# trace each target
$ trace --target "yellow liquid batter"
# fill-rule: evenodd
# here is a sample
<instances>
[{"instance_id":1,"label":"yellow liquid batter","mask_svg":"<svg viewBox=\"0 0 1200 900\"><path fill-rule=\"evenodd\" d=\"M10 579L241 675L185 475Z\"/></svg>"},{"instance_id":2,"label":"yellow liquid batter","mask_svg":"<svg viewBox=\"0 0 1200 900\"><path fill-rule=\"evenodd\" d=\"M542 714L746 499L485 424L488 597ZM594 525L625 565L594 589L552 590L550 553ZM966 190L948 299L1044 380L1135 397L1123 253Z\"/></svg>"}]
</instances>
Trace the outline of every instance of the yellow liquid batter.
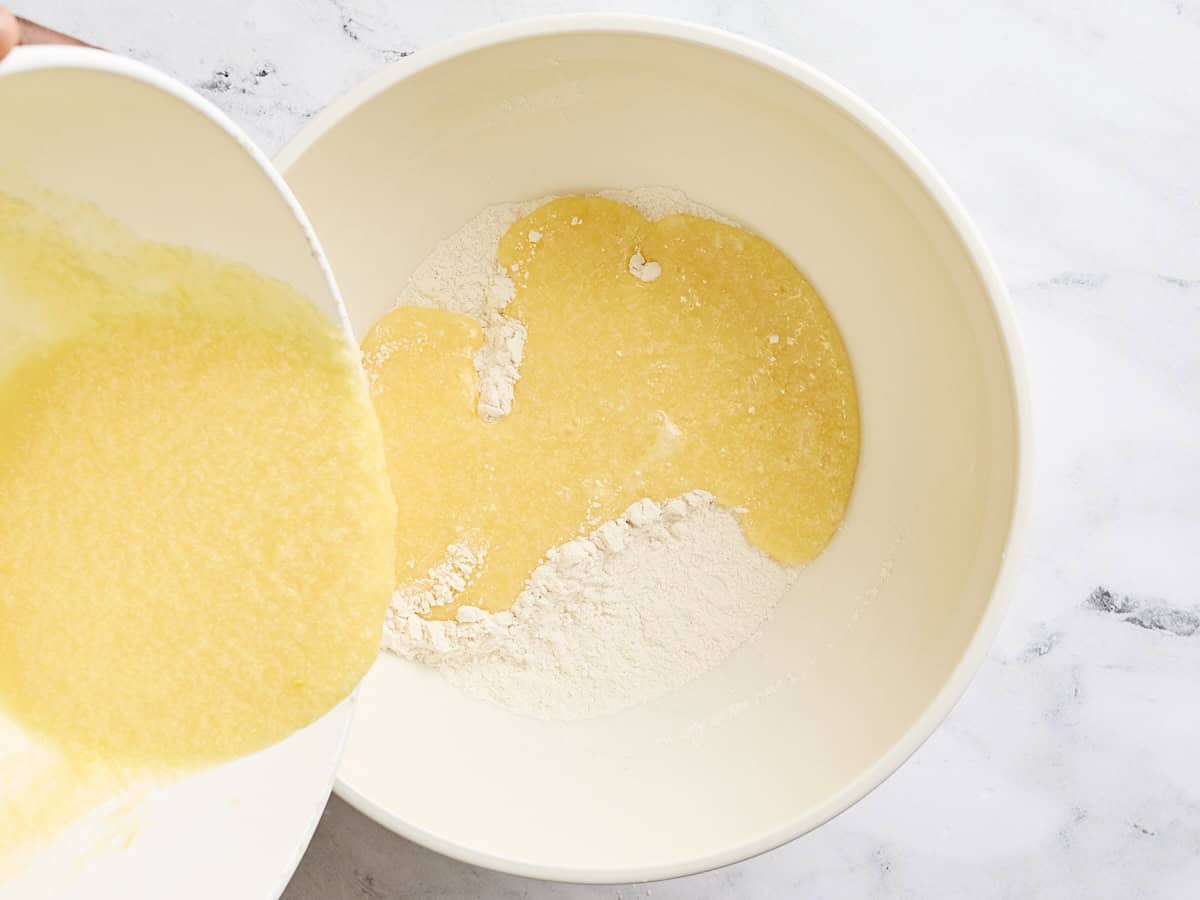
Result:
<instances>
[{"instance_id":1,"label":"yellow liquid batter","mask_svg":"<svg viewBox=\"0 0 1200 900\"><path fill-rule=\"evenodd\" d=\"M97 214L80 211L71 232L22 201L0 194L0 346L8 352L0 369L0 711L60 752L75 768L103 765L159 771L222 760L263 748L318 718L349 693L376 656L383 616L393 586L395 517L379 435L361 374L340 333L303 296L246 268L187 251L140 241Z\"/></svg>"},{"instance_id":2,"label":"yellow liquid batter","mask_svg":"<svg viewBox=\"0 0 1200 900\"><path fill-rule=\"evenodd\" d=\"M709 490L722 505L738 509L747 539L783 563L805 563L820 554L843 518L853 484L859 447L858 408L852 371L840 335L816 292L791 262L770 243L737 227L682 214L650 223L633 207L597 197L570 197L549 202L513 225L501 240L498 257L517 287L505 314L524 322L528 335L511 415L491 424L476 414L478 383L472 357L483 341L477 321L449 311L401 307L390 312L368 333L364 350L399 514L396 575L400 584L419 582L453 544L468 544L485 558L454 602L432 610L433 618L451 618L462 603L500 612L510 607L546 551L613 519L641 497L665 500L694 489ZM662 266L659 278L645 282L629 272L634 252Z\"/></svg>"}]
</instances>

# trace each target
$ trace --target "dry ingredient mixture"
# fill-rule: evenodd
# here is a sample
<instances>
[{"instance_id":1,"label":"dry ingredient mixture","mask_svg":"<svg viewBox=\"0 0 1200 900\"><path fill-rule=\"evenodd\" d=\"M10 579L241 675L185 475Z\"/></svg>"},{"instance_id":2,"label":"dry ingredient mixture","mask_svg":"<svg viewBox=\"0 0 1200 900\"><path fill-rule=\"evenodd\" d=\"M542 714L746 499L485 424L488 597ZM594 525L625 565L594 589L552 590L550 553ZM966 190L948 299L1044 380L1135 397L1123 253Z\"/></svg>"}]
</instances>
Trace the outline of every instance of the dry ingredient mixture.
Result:
<instances>
[{"instance_id":1,"label":"dry ingredient mixture","mask_svg":"<svg viewBox=\"0 0 1200 900\"><path fill-rule=\"evenodd\" d=\"M0 849L56 827L104 794L98 784L108 776L177 771L259 750L318 718L351 691L376 656L381 618L394 587L394 513L376 419L351 346L308 300L246 268L178 248L144 242L87 206L68 206L69 229L59 218L16 197L0 194L0 720Z\"/></svg>"},{"instance_id":2,"label":"dry ingredient mixture","mask_svg":"<svg viewBox=\"0 0 1200 900\"><path fill-rule=\"evenodd\" d=\"M858 457L858 422L853 380L841 339L814 289L776 248L668 190L653 189L490 208L434 250L364 342L364 356L398 505L397 582L383 647L442 669L460 688L534 716L567 719L605 714L665 694L707 671L755 634L802 564L820 553L844 515Z\"/></svg>"}]
</instances>

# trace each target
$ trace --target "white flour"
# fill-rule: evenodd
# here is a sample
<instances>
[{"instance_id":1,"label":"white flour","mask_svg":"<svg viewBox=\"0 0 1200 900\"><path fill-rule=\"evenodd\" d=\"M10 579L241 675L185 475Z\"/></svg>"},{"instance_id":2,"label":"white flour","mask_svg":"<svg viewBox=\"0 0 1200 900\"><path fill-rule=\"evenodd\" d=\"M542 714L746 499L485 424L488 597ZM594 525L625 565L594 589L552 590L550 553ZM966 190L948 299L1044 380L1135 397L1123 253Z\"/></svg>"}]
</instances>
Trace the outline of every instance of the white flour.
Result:
<instances>
[{"instance_id":1,"label":"white flour","mask_svg":"<svg viewBox=\"0 0 1200 900\"><path fill-rule=\"evenodd\" d=\"M550 550L508 613L489 614L474 607L460 608L456 622L427 621L420 614L451 599L483 559L477 549L462 544L448 548L445 560L423 578L397 591L388 612L383 649L436 667L465 692L495 701L521 713L551 719L575 719L607 714L660 697L710 670L756 633L794 577L796 570L776 563L745 540L734 512L720 507L702 490L661 504L643 499L592 533ZM398 297L398 304L441 307L472 315L484 325L485 343L474 359L480 378L479 415L492 421L510 413L525 340L524 326L502 314L514 291L512 280L497 268L496 249L502 235L512 223L550 198L490 207L437 247L416 270ZM727 221L672 189L649 188L632 191L606 191L601 195L635 205L651 220L681 211ZM629 270L633 276L652 281L661 269L636 253Z\"/></svg>"}]
</instances>

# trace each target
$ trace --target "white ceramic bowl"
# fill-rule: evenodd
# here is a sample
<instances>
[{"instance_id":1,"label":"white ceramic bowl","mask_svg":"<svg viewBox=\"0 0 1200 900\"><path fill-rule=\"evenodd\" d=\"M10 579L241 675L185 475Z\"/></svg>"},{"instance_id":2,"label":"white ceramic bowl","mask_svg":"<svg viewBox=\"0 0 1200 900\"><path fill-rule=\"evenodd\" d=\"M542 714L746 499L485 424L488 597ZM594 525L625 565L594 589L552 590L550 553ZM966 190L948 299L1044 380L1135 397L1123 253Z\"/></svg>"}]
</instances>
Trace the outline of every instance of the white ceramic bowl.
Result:
<instances>
[{"instance_id":1,"label":"white ceramic bowl","mask_svg":"<svg viewBox=\"0 0 1200 900\"><path fill-rule=\"evenodd\" d=\"M848 516L828 550L808 568L758 640L705 677L657 702L604 719L566 724L533 721L460 695L430 672L392 658L381 659L365 684L336 790L351 803L400 834L463 860L516 873L564 880L610 882L675 876L735 861L792 839L844 810L894 771L946 715L984 656L1001 616L1021 510L1027 424L1015 332L1003 287L975 231L941 179L897 131L856 97L806 66L766 47L717 31L642 17L571 17L510 24L459 39L389 67L317 117L276 160L320 234L360 336L390 305L407 275L435 244L488 204L563 192L655 185L673 186L762 234L791 256L821 291L847 342L858 382L863 426L862 461Z\"/></svg>"},{"instance_id":2,"label":"white ceramic bowl","mask_svg":"<svg viewBox=\"0 0 1200 900\"><path fill-rule=\"evenodd\" d=\"M90 49L22 47L0 65L0 190L22 193L36 187L91 202L147 238L194 247L251 265L300 289L334 320L345 320L324 259L294 198L267 161L223 114L190 90L142 64ZM348 701L316 723L270 749L95 812L34 854L11 878L0 876L0 898L18 900L207 900L214 897L253 900L279 896L310 838L326 801L352 712ZM17 730L0 727L0 758L25 752ZM0 333L0 366L4 361L8 332Z\"/></svg>"}]
</instances>

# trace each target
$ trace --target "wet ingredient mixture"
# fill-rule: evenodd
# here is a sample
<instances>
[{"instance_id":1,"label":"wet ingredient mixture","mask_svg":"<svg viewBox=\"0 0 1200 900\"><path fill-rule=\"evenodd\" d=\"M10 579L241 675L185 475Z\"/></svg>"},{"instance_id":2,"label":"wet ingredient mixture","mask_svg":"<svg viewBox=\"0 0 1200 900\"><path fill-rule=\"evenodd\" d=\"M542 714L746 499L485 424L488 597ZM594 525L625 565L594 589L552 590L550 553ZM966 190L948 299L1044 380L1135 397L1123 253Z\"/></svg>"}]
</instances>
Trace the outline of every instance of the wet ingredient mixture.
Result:
<instances>
[{"instance_id":1,"label":"wet ingredient mixture","mask_svg":"<svg viewBox=\"0 0 1200 900\"><path fill-rule=\"evenodd\" d=\"M63 761L63 771L178 770L259 750L316 719L349 693L376 656L383 614L394 584L394 513L378 430L357 362L343 335L306 300L281 283L198 253L144 242L91 209L71 209L72 229L16 197L0 195L0 647L0 712ZM22 798L18 782L2 777L0 843L20 831L22 815L49 824L43 795Z\"/></svg>"},{"instance_id":2,"label":"wet ingredient mixture","mask_svg":"<svg viewBox=\"0 0 1200 900\"><path fill-rule=\"evenodd\" d=\"M853 375L840 335L816 292L791 262L769 242L733 225L691 215L673 215L651 222L632 206L601 197L567 197L548 202L513 224L501 239L496 259L514 289L504 314L526 334L510 413L490 422L482 416L476 357L485 340L478 320L450 310L399 306L375 324L363 346L399 512L397 580L403 591L431 584L441 590L425 617L463 621L509 609L547 553L620 518L640 499L662 502L702 489L720 506L739 511L739 523L748 541L782 564L803 564L821 552L844 516L857 464L859 425Z\"/></svg>"}]
</instances>

